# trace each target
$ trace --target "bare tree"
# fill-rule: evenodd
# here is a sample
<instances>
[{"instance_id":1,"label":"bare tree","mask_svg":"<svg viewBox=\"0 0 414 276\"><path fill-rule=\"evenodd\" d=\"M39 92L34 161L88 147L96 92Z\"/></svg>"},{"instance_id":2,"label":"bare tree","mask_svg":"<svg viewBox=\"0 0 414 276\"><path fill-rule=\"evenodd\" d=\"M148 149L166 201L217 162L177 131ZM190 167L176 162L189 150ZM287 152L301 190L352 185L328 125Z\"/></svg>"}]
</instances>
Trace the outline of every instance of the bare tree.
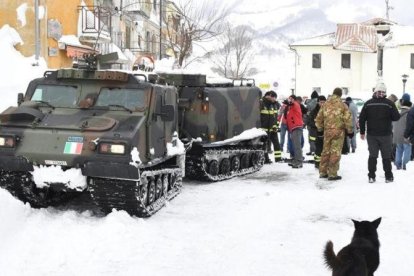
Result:
<instances>
[{"instance_id":1,"label":"bare tree","mask_svg":"<svg viewBox=\"0 0 414 276\"><path fill-rule=\"evenodd\" d=\"M257 74L258 70L253 67L254 54L253 45L253 30L248 25L240 25L233 28L230 24L226 24L225 31L221 38L219 46L211 57L211 61L216 65L211 69L223 77L236 79L243 78Z\"/></svg>"},{"instance_id":2,"label":"bare tree","mask_svg":"<svg viewBox=\"0 0 414 276\"><path fill-rule=\"evenodd\" d=\"M167 23L166 33L167 37L166 42L168 47L174 50L174 54L179 67L183 67L184 62L189 58L192 53L194 43L203 42L207 41L222 33L225 20L229 12L229 8L224 6L223 1L199 0L177 0L175 1L181 20L174 31ZM167 13L165 17L169 17Z\"/></svg>"}]
</instances>

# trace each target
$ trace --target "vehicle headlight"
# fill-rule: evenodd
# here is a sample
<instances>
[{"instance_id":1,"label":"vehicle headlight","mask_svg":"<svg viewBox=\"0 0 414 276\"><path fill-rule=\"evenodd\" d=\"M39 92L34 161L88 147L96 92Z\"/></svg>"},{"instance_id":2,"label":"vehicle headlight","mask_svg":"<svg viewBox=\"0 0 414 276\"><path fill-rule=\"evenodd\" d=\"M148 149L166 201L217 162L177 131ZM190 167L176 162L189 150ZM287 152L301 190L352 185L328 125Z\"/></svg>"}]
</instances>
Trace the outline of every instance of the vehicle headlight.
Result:
<instances>
[{"instance_id":1,"label":"vehicle headlight","mask_svg":"<svg viewBox=\"0 0 414 276\"><path fill-rule=\"evenodd\" d=\"M11 136L0 136L0 147L5 147L10 148L15 147L15 138Z\"/></svg>"},{"instance_id":2,"label":"vehicle headlight","mask_svg":"<svg viewBox=\"0 0 414 276\"><path fill-rule=\"evenodd\" d=\"M99 153L108 154L117 154L121 155L125 154L125 145L123 144L109 143L105 143L105 142L99 144Z\"/></svg>"}]
</instances>

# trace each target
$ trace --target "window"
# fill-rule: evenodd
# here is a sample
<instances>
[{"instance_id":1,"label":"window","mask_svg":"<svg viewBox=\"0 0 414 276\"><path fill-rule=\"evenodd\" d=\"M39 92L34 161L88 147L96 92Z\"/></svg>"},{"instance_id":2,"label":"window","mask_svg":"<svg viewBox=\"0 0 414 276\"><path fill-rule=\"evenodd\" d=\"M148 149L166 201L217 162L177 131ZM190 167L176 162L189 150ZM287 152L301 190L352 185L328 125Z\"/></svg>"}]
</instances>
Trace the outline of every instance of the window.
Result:
<instances>
[{"instance_id":1,"label":"window","mask_svg":"<svg viewBox=\"0 0 414 276\"><path fill-rule=\"evenodd\" d=\"M319 94L317 95L321 95L321 87L312 87L312 91L311 89L312 92L315 91Z\"/></svg>"},{"instance_id":2,"label":"window","mask_svg":"<svg viewBox=\"0 0 414 276\"><path fill-rule=\"evenodd\" d=\"M351 67L351 54L342 54L341 57L341 68L346 69L350 69Z\"/></svg>"},{"instance_id":3,"label":"window","mask_svg":"<svg viewBox=\"0 0 414 276\"><path fill-rule=\"evenodd\" d=\"M312 68L321 68L321 54L313 54L312 57Z\"/></svg>"},{"instance_id":4,"label":"window","mask_svg":"<svg viewBox=\"0 0 414 276\"><path fill-rule=\"evenodd\" d=\"M148 30L146 33L146 48L145 50L149 52L150 52L151 41L150 40L150 33Z\"/></svg>"},{"instance_id":5,"label":"window","mask_svg":"<svg viewBox=\"0 0 414 276\"><path fill-rule=\"evenodd\" d=\"M98 96L95 106L106 106L115 105L123 106L130 109L135 110L142 110L147 106L145 94L145 91L141 89L112 88L102 88Z\"/></svg>"},{"instance_id":6,"label":"window","mask_svg":"<svg viewBox=\"0 0 414 276\"><path fill-rule=\"evenodd\" d=\"M48 103L55 107L74 107L76 106L78 90L76 86L56 85L38 85L36 88L34 93L31 98L32 101L43 101Z\"/></svg>"},{"instance_id":7,"label":"window","mask_svg":"<svg viewBox=\"0 0 414 276\"><path fill-rule=\"evenodd\" d=\"M413 69L414 69L414 53L412 53L411 56L410 68Z\"/></svg>"}]
</instances>

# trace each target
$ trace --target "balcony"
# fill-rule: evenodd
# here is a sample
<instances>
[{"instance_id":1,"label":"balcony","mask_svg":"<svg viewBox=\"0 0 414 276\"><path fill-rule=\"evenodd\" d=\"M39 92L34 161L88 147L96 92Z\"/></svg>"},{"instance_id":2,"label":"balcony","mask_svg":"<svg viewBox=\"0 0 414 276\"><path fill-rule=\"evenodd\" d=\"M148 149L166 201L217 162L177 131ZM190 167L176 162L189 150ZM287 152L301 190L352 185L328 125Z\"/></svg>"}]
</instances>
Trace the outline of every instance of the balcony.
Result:
<instances>
[{"instance_id":1,"label":"balcony","mask_svg":"<svg viewBox=\"0 0 414 276\"><path fill-rule=\"evenodd\" d=\"M84 43L88 43L92 44L99 43L107 43L111 41L110 33L111 25L111 14L109 10L103 7L97 6L78 6L79 13L78 30L78 36L80 41Z\"/></svg>"}]
</instances>

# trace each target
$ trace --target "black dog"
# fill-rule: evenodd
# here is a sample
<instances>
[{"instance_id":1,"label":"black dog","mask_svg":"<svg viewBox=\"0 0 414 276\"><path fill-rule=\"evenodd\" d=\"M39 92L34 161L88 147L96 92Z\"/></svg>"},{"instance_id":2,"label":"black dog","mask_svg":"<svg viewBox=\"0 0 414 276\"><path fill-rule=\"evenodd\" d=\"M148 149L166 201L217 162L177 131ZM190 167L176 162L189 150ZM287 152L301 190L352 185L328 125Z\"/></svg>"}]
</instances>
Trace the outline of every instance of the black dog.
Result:
<instances>
[{"instance_id":1,"label":"black dog","mask_svg":"<svg viewBox=\"0 0 414 276\"><path fill-rule=\"evenodd\" d=\"M333 248L333 244L331 241L327 242L324 253L325 264L333 271L331 276L372 276L378 267L380 262L379 249L380 244L378 238L377 229L381 221L381 217L371 222L367 221L358 221L352 220L354 224L355 228L354 234L351 243L339 251L337 257L335 254Z\"/></svg>"}]
</instances>

